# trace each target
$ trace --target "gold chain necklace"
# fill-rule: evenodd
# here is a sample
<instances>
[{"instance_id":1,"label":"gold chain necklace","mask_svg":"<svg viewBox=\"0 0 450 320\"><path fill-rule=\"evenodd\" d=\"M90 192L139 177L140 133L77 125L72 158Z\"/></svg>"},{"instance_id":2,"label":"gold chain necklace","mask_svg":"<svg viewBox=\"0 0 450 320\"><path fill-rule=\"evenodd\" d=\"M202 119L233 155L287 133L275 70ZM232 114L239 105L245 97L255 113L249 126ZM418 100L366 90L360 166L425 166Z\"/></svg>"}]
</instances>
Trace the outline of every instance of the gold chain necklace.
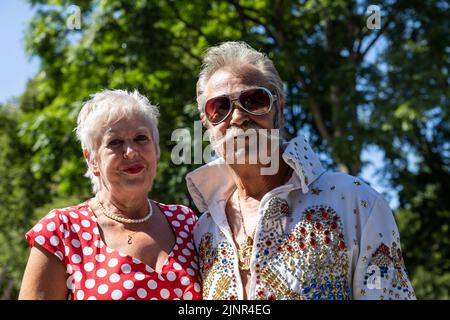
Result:
<instances>
[{"instance_id":1,"label":"gold chain necklace","mask_svg":"<svg viewBox=\"0 0 450 320\"><path fill-rule=\"evenodd\" d=\"M151 217L153 213L152 206L150 200L147 199L149 207L149 211L147 215L144 217L140 219L136 219L124 218L112 213L104 207L102 203L100 202L98 198L96 198L96 203L100 208L105 216L113 220L126 224L137 224L142 223L146 221ZM138 232L136 231L127 236L128 238L127 242L130 246L132 243L132 236Z\"/></svg>"},{"instance_id":2,"label":"gold chain necklace","mask_svg":"<svg viewBox=\"0 0 450 320\"><path fill-rule=\"evenodd\" d=\"M240 201L239 191L237 191L239 209L239 213L244 232L246 238L239 246L238 254L239 262L239 270L246 271L250 270L250 261L252 254L254 241L254 237L256 230L256 226L253 231L251 236L247 234L246 230L243 216L241 208Z\"/></svg>"}]
</instances>

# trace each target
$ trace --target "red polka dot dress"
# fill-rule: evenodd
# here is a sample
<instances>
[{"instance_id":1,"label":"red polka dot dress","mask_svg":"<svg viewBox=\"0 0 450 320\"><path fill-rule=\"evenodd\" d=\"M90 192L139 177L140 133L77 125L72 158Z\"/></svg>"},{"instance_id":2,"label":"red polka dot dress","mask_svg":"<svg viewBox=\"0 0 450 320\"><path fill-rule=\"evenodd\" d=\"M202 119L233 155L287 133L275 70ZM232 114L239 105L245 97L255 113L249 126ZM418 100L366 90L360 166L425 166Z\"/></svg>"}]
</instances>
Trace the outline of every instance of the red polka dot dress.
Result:
<instances>
[{"instance_id":1,"label":"red polka dot dress","mask_svg":"<svg viewBox=\"0 0 450 320\"><path fill-rule=\"evenodd\" d=\"M79 205L63 209L57 209L53 210L43 218L25 235L31 247L36 242L59 258L66 265L67 277L68 299L77 300L95 299L132 300L182 300L201 299L201 287L199 281L197 257L195 253L192 236L192 230L197 220L194 212L185 206L157 204L165 215L173 230L176 238L176 242L160 273L158 273L140 260L108 247L101 238L95 216L86 202Z\"/></svg>"}]
</instances>

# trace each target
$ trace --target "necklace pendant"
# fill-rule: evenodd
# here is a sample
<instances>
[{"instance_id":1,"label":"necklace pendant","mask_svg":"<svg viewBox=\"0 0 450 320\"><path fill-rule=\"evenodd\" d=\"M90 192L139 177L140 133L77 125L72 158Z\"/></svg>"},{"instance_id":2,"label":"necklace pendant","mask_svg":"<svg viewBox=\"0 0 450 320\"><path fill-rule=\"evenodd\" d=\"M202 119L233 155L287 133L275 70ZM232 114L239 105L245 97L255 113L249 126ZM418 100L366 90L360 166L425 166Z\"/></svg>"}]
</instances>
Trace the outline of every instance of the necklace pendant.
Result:
<instances>
[{"instance_id":1,"label":"necklace pendant","mask_svg":"<svg viewBox=\"0 0 450 320\"><path fill-rule=\"evenodd\" d=\"M239 269L243 271L247 271L250 270L250 260L252 255L253 245L253 239L251 236L247 236L249 237L240 245L240 247L238 251L239 261Z\"/></svg>"},{"instance_id":2,"label":"necklace pendant","mask_svg":"<svg viewBox=\"0 0 450 320\"><path fill-rule=\"evenodd\" d=\"M128 235L128 240L127 242L130 246L132 243L132 236L130 235Z\"/></svg>"}]
</instances>

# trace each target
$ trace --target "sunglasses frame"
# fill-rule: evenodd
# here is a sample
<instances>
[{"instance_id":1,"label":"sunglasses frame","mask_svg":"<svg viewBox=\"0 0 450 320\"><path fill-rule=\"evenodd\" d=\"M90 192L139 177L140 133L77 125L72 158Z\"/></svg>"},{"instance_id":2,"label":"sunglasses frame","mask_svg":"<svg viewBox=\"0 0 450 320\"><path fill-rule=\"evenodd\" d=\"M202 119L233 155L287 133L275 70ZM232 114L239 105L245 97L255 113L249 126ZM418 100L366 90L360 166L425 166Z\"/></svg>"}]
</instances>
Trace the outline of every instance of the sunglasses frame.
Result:
<instances>
[{"instance_id":1,"label":"sunglasses frame","mask_svg":"<svg viewBox=\"0 0 450 320\"><path fill-rule=\"evenodd\" d=\"M243 110L248 113L252 115L259 116L267 114L271 111L274 102L278 100L278 95L273 93L265 87L252 87L240 91L236 93L219 95L209 99L206 101L204 110L205 115L209 122L213 125L217 125L221 123L227 119L232 112L234 108L233 107L234 101L237 101L237 105ZM255 90L256 89L261 89L267 93L269 97L270 101L269 103L269 107L267 111L262 113L256 113L246 109L241 103L240 98L242 94L251 90ZM229 110L225 117L221 120L217 122L210 121L207 115L206 111L206 107L209 101L222 97L228 98L230 105ZM237 94L237 98L231 98L231 96L235 96Z\"/></svg>"}]
</instances>

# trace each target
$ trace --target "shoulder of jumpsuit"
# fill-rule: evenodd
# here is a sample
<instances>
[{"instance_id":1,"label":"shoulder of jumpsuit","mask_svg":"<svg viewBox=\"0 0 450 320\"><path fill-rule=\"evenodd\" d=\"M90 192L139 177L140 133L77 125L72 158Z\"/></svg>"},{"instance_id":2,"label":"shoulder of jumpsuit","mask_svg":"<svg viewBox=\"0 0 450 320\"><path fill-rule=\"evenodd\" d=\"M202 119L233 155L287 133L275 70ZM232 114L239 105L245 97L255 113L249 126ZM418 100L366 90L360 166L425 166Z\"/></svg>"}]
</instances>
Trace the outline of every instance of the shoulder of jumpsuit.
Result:
<instances>
[{"instance_id":1,"label":"shoulder of jumpsuit","mask_svg":"<svg viewBox=\"0 0 450 320\"><path fill-rule=\"evenodd\" d=\"M319 178L310 185L310 190L305 196L309 198L305 203L310 203L316 205L321 205L331 207L339 215L343 218L344 223L352 221L356 224L363 228L367 222L372 213L373 209L378 201L386 201L383 196L365 182L360 178L340 172L332 171L325 171Z\"/></svg>"}]
</instances>

